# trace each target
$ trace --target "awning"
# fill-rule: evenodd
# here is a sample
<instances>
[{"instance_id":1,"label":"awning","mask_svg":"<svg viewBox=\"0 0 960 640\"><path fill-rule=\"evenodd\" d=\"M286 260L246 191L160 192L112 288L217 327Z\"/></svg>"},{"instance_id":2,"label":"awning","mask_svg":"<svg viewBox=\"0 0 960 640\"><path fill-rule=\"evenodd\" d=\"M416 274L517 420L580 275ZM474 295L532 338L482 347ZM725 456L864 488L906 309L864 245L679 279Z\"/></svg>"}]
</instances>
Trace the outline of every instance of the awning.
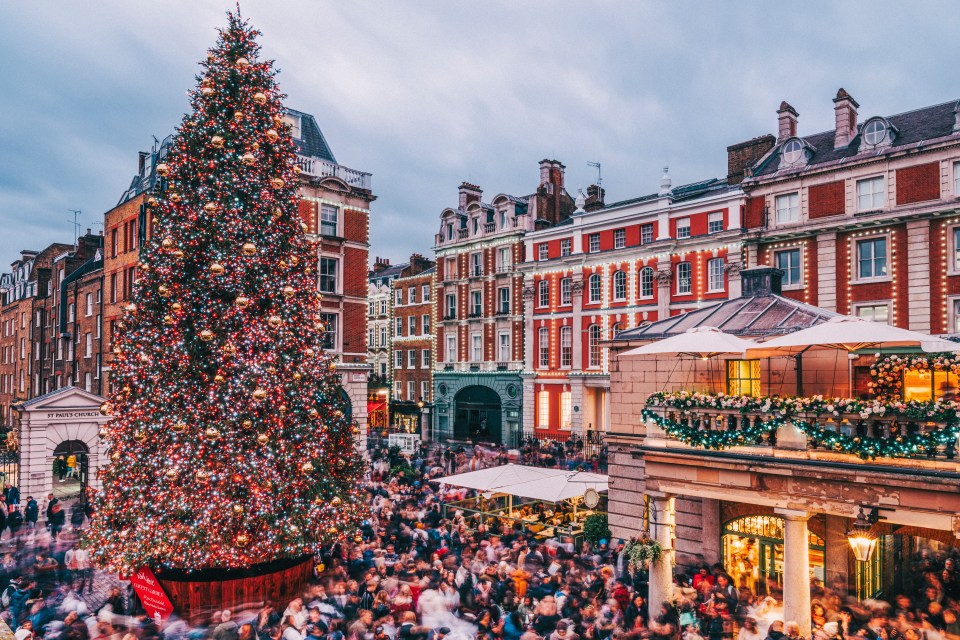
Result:
<instances>
[{"instance_id":1,"label":"awning","mask_svg":"<svg viewBox=\"0 0 960 640\"><path fill-rule=\"evenodd\" d=\"M554 503L582 496L590 487L599 493L608 491L608 476L603 474L507 464L500 466L439 478L431 481L441 484L473 489L485 493L500 493Z\"/></svg>"},{"instance_id":2,"label":"awning","mask_svg":"<svg viewBox=\"0 0 960 640\"><path fill-rule=\"evenodd\" d=\"M792 333L776 337L759 344L752 352L756 355L786 355L811 349L834 349L851 352L880 346L893 347L919 347L927 353L960 351L960 344L925 334L882 323L874 322L851 316L840 316L818 325Z\"/></svg>"},{"instance_id":3,"label":"awning","mask_svg":"<svg viewBox=\"0 0 960 640\"><path fill-rule=\"evenodd\" d=\"M742 356L747 350L759 346L755 342L725 333L718 328L706 326L702 326L689 329L682 333L665 338L622 353L620 357L639 355L651 355L666 354L689 355L700 358L705 359L722 354L738 354Z\"/></svg>"}]
</instances>

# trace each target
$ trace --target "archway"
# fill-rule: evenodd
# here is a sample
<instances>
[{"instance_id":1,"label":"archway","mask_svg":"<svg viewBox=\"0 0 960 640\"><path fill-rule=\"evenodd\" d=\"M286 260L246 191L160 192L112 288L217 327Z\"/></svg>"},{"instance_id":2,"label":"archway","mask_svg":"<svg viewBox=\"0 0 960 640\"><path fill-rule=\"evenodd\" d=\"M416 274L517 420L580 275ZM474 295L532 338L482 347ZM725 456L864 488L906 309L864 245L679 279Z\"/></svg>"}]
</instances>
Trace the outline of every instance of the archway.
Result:
<instances>
[{"instance_id":1,"label":"archway","mask_svg":"<svg viewBox=\"0 0 960 640\"><path fill-rule=\"evenodd\" d=\"M89 447L82 440L64 440L55 447L50 462L53 475L53 493L60 501L69 501L78 498L86 488L89 482Z\"/></svg>"},{"instance_id":2,"label":"archway","mask_svg":"<svg viewBox=\"0 0 960 640\"><path fill-rule=\"evenodd\" d=\"M337 386L337 393L345 408L343 409L345 418L348 423L352 423L353 417L353 408L350 396L342 386Z\"/></svg>"},{"instance_id":3,"label":"archway","mask_svg":"<svg viewBox=\"0 0 960 640\"><path fill-rule=\"evenodd\" d=\"M454 399L455 415L454 428L454 437L460 439L467 439L477 442L488 442L498 444L502 443L502 428L501 423L502 409L500 395L491 388L480 385L466 386L458 392Z\"/></svg>"}]
</instances>

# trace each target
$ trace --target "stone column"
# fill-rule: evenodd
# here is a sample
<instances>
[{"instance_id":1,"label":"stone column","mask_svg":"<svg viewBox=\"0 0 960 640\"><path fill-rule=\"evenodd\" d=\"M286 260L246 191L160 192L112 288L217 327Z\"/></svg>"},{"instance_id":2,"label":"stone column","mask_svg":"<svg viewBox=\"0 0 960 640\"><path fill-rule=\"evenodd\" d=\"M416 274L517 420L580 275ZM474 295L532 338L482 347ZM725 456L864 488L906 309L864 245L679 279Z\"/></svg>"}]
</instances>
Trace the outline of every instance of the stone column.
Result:
<instances>
[{"instance_id":1,"label":"stone column","mask_svg":"<svg viewBox=\"0 0 960 640\"><path fill-rule=\"evenodd\" d=\"M817 235L817 256L805 256L804 260L809 258L816 260L816 264L804 266L811 272L817 271L818 306L829 311L838 311L837 268L849 268L848 265L838 265L837 258L837 236L835 232L821 234ZM804 286L811 286L805 282Z\"/></svg>"},{"instance_id":2,"label":"stone column","mask_svg":"<svg viewBox=\"0 0 960 640\"><path fill-rule=\"evenodd\" d=\"M585 390L583 377L579 375L574 374L568 377L571 389L571 406L573 407L571 417L571 435L576 434L583 437L584 427L583 423L584 419Z\"/></svg>"},{"instance_id":3,"label":"stone column","mask_svg":"<svg viewBox=\"0 0 960 640\"><path fill-rule=\"evenodd\" d=\"M727 263L725 269L727 273L728 289L728 299L740 298L742 291L740 273L745 265L738 260Z\"/></svg>"},{"instance_id":4,"label":"stone column","mask_svg":"<svg viewBox=\"0 0 960 640\"><path fill-rule=\"evenodd\" d=\"M657 284L657 310L658 314L657 319L662 320L670 316L669 304L670 306L673 271L672 263L669 258L658 260L656 276Z\"/></svg>"},{"instance_id":5,"label":"stone column","mask_svg":"<svg viewBox=\"0 0 960 640\"><path fill-rule=\"evenodd\" d=\"M784 530L783 605L784 609L783 618L784 622L796 621L799 625L801 637L809 637L811 632L809 560L809 537L807 523L809 516L808 512L777 508L776 513L784 518Z\"/></svg>"},{"instance_id":6,"label":"stone column","mask_svg":"<svg viewBox=\"0 0 960 640\"><path fill-rule=\"evenodd\" d=\"M675 518L675 499L673 495L651 493L653 511L651 521L652 538L660 544L663 550L661 558L656 562L650 562L649 579L648 608L651 619L659 615L661 606L671 600L673 593L673 582L672 577L674 552L673 547L673 534Z\"/></svg>"},{"instance_id":7,"label":"stone column","mask_svg":"<svg viewBox=\"0 0 960 640\"><path fill-rule=\"evenodd\" d=\"M535 291L532 284L528 283L523 285L523 295L524 339L524 370L533 371L537 364L535 357L536 352L534 347L536 331L534 327L534 305Z\"/></svg>"},{"instance_id":8,"label":"stone column","mask_svg":"<svg viewBox=\"0 0 960 640\"><path fill-rule=\"evenodd\" d=\"M931 331L932 311L930 297L931 290L930 239L930 220L907 221L907 286L909 305L909 318L898 318L898 325L902 327L907 326L912 330L927 333ZM898 301L894 300L892 304L896 305Z\"/></svg>"}]
</instances>

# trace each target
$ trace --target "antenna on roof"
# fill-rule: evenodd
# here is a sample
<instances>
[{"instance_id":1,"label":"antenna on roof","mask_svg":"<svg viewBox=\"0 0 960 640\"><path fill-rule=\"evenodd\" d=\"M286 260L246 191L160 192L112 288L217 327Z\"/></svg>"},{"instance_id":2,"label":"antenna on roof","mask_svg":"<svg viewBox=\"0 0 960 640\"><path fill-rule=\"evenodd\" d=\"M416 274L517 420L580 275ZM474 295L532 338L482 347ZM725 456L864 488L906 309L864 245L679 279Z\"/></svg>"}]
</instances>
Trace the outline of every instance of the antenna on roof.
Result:
<instances>
[{"instance_id":1,"label":"antenna on roof","mask_svg":"<svg viewBox=\"0 0 960 640\"><path fill-rule=\"evenodd\" d=\"M76 247L78 241L80 225L78 221L79 216L82 214L82 210L69 210L67 211L73 214L73 218L72 222L74 227L75 235L75 239L74 244Z\"/></svg>"},{"instance_id":2,"label":"antenna on roof","mask_svg":"<svg viewBox=\"0 0 960 640\"><path fill-rule=\"evenodd\" d=\"M593 162L589 160L586 164L597 169L598 178L597 179L597 186L602 188L602 181L601 162L599 161Z\"/></svg>"}]
</instances>

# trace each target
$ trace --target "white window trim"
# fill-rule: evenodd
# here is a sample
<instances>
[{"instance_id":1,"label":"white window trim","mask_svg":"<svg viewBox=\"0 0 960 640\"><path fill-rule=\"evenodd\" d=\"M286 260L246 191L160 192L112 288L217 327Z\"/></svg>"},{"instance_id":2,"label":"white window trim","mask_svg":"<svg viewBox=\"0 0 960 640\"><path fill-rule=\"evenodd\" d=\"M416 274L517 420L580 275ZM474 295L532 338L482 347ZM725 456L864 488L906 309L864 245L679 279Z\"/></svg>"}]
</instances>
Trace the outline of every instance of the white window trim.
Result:
<instances>
[{"instance_id":1,"label":"white window trim","mask_svg":"<svg viewBox=\"0 0 960 640\"><path fill-rule=\"evenodd\" d=\"M947 275L960 275L960 269L957 269L956 251L959 247L960 243L955 242L955 231L960 229L960 224L955 225L949 225L946 230L947 234Z\"/></svg>"},{"instance_id":2,"label":"white window trim","mask_svg":"<svg viewBox=\"0 0 960 640\"><path fill-rule=\"evenodd\" d=\"M693 280L693 263L689 261L683 261L676 263L673 268L676 283L674 295L682 296L693 295L694 293ZM681 264L686 264L689 268L689 291L680 291L681 281L679 273Z\"/></svg>"},{"instance_id":3,"label":"white window trim","mask_svg":"<svg viewBox=\"0 0 960 640\"><path fill-rule=\"evenodd\" d=\"M947 296L948 320L947 328L948 328L947 333L953 335L960 335L960 332L953 330L956 325L958 317L955 308L956 303L960 301L960 295L955 295L951 296Z\"/></svg>"},{"instance_id":4,"label":"white window trim","mask_svg":"<svg viewBox=\"0 0 960 640\"><path fill-rule=\"evenodd\" d=\"M853 316L859 317L859 309L867 307L875 307L884 306L887 308L888 318L888 324L893 325L893 317L892 300L877 300L875 301L859 301L852 304Z\"/></svg>"},{"instance_id":5,"label":"white window trim","mask_svg":"<svg viewBox=\"0 0 960 640\"><path fill-rule=\"evenodd\" d=\"M854 195L856 206L857 213L865 213L885 210L887 202L887 180L884 174L870 176L857 178L854 182ZM862 183L875 181L879 179L882 187L881 194L881 203L879 207L873 206L866 208L860 208L860 202L859 185Z\"/></svg>"},{"instance_id":6,"label":"white window trim","mask_svg":"<svg viewBox=\"0 0 960 640\"><path fill-rule=\"evenodd\" d=\"M953 168L953 195L956 197L960 197L960 161L955 161L952 166Z\"/></svg>"},{"instance_id":7,"label":"white window trim","mask_svg":"<svg viewBox=\"0 0 960 640\"><path fill-rule=\"evenodd\" d=\"M778 269L776 255L782 252L794 250L799 250L799 254L800 260L799 264L800 274L800 282L797 284L782 284L782 291L802 290L805 286L805 271L804 267L805 257L804 247L801 245L785 245L771 251L771 266Z\"/></svg>"},{"instance_id":8,"label":"white window trim","mask_svg":"<svg viewBox=\"0 0 960 640\"><path fill-rule=\"evenodd\" d=\"M508 362L512 361L512 352L511 335L509 331L499 331L497 337L497 362ZM507 338L506 346L508 351L507 358L502 358L503 354L501 350L503 346L503 337Z\"/></svg>"},{"instance_id":9,"label":"white window trim","mask_svg":"<svg viewBox=\"0 0 960 640\"><path fill-rule=\"evenodd\" d=\"M614 249L621 249L626 247L626 228L614 229ZM618 242L618 238L622 238L622 243Z\"/></svg>"},{"instance_id":10,"label":"white window trim","mask_svg":"<svg viewBox=\"0 0 960 640\"><path fill-rule=\"evenodd\" d=\"M854 285L858 284L888 282L892 281L892 238L890 233L878 233L880 234L851 238L849 248L850 254L851 278L850 282ZM885 238L887 249L887 274L883 276L864 278L859 278L859 257L857 243L863 241L878 239L879 238Z\"/></svg>"},{"instance_id":11,"label":"white window trim","mask_svg":"<svg viewBox=\"0 0 960 640\"><path fill-rule=\"evenodd\" d=\"M801 223L803 217L801 192L798 190L779 194L773 195L773 205L771 215L773 225L778 227L783 226L797 225ZM780 221L779 216L777 203L779 198L792 196L797 195L797 215L795 220L788 220Z\"/></svg>"},{"instance_id":12,"label":"white window trim","mask_svg":"<svg viewBox=\"0 0 960 640\"><path fill-rule=\"evenodd\" d=\"M600 246L601 246L599 233L589 233L587 239L588 253L597 253L601 251ZM593 248L593 241L596 240L596 249Z\"/></svg>"},{"instance_id":13,"label":"white window trim","mask_svg":"<svg viewBox=\"0 0 960 640\"><path fill-rule=\"evenodd\" d=\"M707 289L706 293L720 293L726 291L726 283L725 272L726 262L724 258L720 257L707 259ZM711 280L710 265L715 260L720 260L722 264L720 275L721 288L713 288Z\"/></svg>"},{"instance_id":14,"label":"white window trim","mask_svg":"<svg viewBox=\"0 0 960 640\"><path fill-rule=\"evenodd\" d=\"M637 273L638 300L650 300L654 299L657 289L656 274L656 270L647 265L640 268ZM644 295L642 292L642 272L646 269L650 269L652 274L651 279L652 286L650 295Z\"/></svg>"},{"instance_id":15,"label":"white window trim","mask_svg":"<svg viewBox=\"0 0 960 640\"><path fill-rule=\"evenodd\" d=\"M536 307L540 309L549 308L550 288L549 281L545 279L542 279L538 281L536 292ZM544 283L546 283L547 299L547 304L543 304L541 296L541 292Z\"/></svg>"},{"instance_id":16,"label":"white window trim","mask_svg":"<svg viewBox=\"0 0 960 640\"><path fill-rule=\"evenodd\" d=\"M691 221L689 216L684 217L680 217L675 220L675 233L676 239L688 239L692 237ZM687 235L681 236L680 232L681 226L681 222L687 223L682 227L687 229Z\"/></svg>"},{"instance_id":17,"label":"white window trim","mask_svg":"<svg viewBox=\"0 0 960 640\"><path fill-rule=\"evenodd\" d=\"M611 286L612 302L622 302L626 301L629 293L629 278L626 272L627 271L619 270L614 272L613 276L611 278ZM617 296L617 287L616 280L618 274L623 274L623 279L624 283L622 296Z\"/></svg>"},{"instance_id":18,"label":"white window trim","mask_svg":"<svg viewBox=\"0 0 960 640\"><path fill-rule=\"evenodd\" d=\"M708 213L707 221L708 223L707 227L708 231L708 234L712 234L719 233L725 230L724 228L725 224L724 216L723 211L716 211ZM711 223L715 221L710 219L716 217L719 216L719 220L721 228L715 231L711 231L710 228Z\"/></svg>"}]
</instances>

